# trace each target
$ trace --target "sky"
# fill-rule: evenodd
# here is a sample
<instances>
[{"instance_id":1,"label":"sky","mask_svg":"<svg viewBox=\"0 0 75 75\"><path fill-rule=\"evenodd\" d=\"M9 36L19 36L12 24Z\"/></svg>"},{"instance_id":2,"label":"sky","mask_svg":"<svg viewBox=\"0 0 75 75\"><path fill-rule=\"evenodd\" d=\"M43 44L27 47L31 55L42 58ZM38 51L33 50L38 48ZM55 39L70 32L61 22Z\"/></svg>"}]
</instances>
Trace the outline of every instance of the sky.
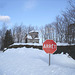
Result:
<instances>
[{"instance_id":1,"label":"sky","mask_svg":"<svg viewBox=\"0 0 75 75\"><path fill-rule=\"evenodd\" d=\"M61 14L63 9L64 11L68 5L68 0L0 0L0 23L6 22L6 24L7 22L9 26L14 25L17 23L19 26L22 22L25 26L26 25L41 26L43 26L47 24L51 23L55 21L55 17Z\"/></svg>"}]
</instances>

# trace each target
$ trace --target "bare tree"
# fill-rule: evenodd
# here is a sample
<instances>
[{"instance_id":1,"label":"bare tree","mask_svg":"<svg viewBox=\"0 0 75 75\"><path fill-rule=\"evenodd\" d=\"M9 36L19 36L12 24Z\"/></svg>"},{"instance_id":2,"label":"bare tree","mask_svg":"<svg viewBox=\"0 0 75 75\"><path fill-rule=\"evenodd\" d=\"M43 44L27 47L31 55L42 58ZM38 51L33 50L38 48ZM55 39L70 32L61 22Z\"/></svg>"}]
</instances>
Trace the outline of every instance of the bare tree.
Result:
<instances>
[{"instance_id":1,"label":"bare tree","mask_svg":"<svg viewBox=\"0 0 75 75\"><path fill-rule=\"evenodd\" d=\"M64 42L65 38L64 34L65 36L65 30L64 21L63 17L57 16L56 19L55 28L56 26L56 42L59 41L60 42Z\"/></svg>"},{"instance_id":2,"label":"bare tree","mask_svg":"<svg viewBox=\"0 0 75 75\"><path fill-rule=\"evenodd\" d=\"M70 32L69 32L71 30L70 28L72 28L71 25L73 26L75 24L75 5L74 5L74 2L71 0L71 1L69 1L69 5L71 6L69 8L67 8L67 10L63 12L62 16L63 15L64 21L63 21L65 26L65 42L68 42L69 43L69 41L72 38L70 37ZM70 27L70 28L69 27ZM73 35L74 35L74 34Z\"/></svg>"},{"instance_id":3,"label":"bare tree","mask_svg":"<svg viewBox=\"0 0 75 75\"><path fill-rule=\"evenodd\" d=\"M34 27L35 26L29 25L27 28L27 33L28 33L33 30L35 30Z\"/></svg>"},{"instance_id":4,"label":"bare tree","mask_svg":"<svg viewBox=\"0 0 75 75\"><path fill-rule=\"evenodd\" d=\"M3 23L2 28L1 32L2 31L1 35L3 38L7 29L6 23Z\"/></svg>"},{"instance_id":5,"label":"bare tree","mask_svg":"<svg viewBox=\"0 0 75 75\"><path fill-rule=\"evenodd\" d=\"M16 23L15 26L13 29L13 37L16 43L17 41L18 43L21 42L25 42L25 37L30 31L34 30L34 27L30 25L28 27L24 25L23 24L22 22L21 25L18 26Z\"/></svg>"},{"instance_id":6,"label":"bare tree","mask_svg":"<svg viewBox=\"0 0 75 75\"><path fill-rule=\"evenodd\" d=\"M22 26L21 25L19 26L18 27L16 23L15 26L13 29L13 35L14 41L19 43L20 42L22 41L21 32L22 34Z\"/></svg>"},{"instance_id":7,"label":"bare tree","mask_svg":"<svg viewBox=\"0 0 75 75\"><path fill-rule=\"evenodd\" d=\"M4 48L4 42L3 44L5 35L7 28L6 23L3 23L2 25L2 29L1 29L0 34L1 38L0 36L1 41L0 39L1 50L2 49Z\"/></svg>"},{"instance_id":8,"label":"bare tree","mask_svg":"<svg viewBox=\"0 0 75 75\"><path fill-rule=\"evenodd\" d=\"M54 27L50 24L46 24L45 27L41 27L42 40L43 43L43 39L45 41L47 39L54 39Z\"/></svg>"},{"instance_id":9,"label":"bare tree","mask_svg":"<svg viewBox=\"0 0 75 75\"><path fill-rule=\"evenodd\" d=\"M44 41L44 28L45 27L41 26L40 31L41 32L42 44Z\"/></svg>"}]
</instances>

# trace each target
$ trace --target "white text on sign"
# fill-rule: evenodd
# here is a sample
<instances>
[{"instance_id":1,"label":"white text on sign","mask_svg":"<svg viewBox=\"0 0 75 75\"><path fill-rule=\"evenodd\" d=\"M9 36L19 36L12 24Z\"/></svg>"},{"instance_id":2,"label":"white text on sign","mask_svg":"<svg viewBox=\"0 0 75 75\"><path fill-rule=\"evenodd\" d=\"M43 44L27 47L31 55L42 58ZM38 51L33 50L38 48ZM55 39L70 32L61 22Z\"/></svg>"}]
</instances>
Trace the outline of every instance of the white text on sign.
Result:
<instances>
[{"instance_id":1,"label":"white text on sign","mask_svg":"<svg viewBox=\"0 0 75 75\"><path fill-rule=\"evenodd\" d=\"M50 48L55 49L57 46L53 44L52 45L50 44L44 44L43 48Z\"/></svg>"}]
</instances>

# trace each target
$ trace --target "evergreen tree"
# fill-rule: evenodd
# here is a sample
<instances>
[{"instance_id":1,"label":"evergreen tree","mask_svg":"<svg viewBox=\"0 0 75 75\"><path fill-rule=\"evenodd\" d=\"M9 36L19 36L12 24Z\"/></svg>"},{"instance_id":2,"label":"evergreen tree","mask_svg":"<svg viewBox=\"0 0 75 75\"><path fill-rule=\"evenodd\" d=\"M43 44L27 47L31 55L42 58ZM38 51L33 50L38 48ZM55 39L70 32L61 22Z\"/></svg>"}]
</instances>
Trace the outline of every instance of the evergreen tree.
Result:
<instances>
[{"instance_id":1,"label":"evergreen tree","mask_svg":"<svg viewBox=\"0 0 75 75\"><path fill-rule=\"evenodd\" d=\"M11 30L7 30L5 34L4 41L4 48L8 48L9 46L10 45L14 43L11 32Z\"/></svg>"}]
</instances>

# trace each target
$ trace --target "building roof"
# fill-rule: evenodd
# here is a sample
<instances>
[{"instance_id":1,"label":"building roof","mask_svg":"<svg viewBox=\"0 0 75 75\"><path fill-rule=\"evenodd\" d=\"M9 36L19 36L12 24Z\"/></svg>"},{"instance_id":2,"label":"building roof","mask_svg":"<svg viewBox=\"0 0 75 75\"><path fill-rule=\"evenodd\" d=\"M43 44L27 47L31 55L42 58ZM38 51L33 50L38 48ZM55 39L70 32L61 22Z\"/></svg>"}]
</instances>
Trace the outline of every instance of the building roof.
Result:
<instances>
[{"instance_id":1,"label":"building roof","mask_svg":"<svg viewBox=\"0 0 75 75\"><path fill-rule=\"evenodd\" d=\"M40 39L38 38L33 38L36 39Z\"/></svg>"},{"instance_id":2,"label":"building roof","mask_svg":"<svg viewBox=\"0 0 75 75\"><path fill-rule=\"evenodd\" d=\"M28 40L29 39L31 39L33 38L29 35L27 35Z\"/></svg>"},{"instance_id":3,"label":"building roof","mask_svg":"<svg viewBox=\"0 0 75 75\"><path fill-rule=\"evenodd\" d=\"M37 32L38 34L38 31L33 30L28 33L30 33Z\"/></svg>"}]
</instances>

